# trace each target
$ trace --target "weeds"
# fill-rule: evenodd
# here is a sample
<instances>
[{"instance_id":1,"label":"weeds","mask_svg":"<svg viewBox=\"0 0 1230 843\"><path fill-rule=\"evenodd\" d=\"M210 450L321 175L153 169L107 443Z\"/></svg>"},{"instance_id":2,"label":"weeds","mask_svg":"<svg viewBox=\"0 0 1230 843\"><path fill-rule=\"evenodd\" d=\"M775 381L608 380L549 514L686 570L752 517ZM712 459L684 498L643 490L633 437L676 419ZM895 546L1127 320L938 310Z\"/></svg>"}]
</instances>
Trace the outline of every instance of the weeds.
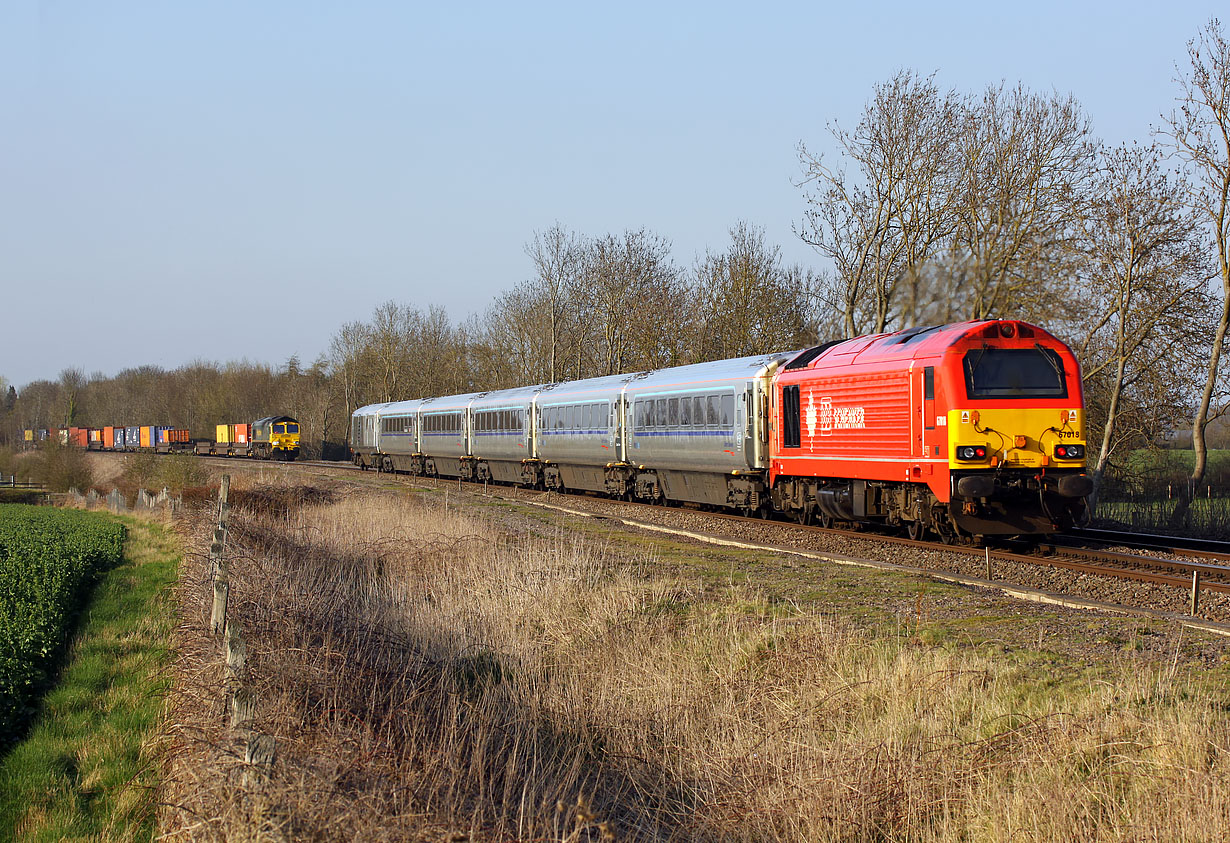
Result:
<instances>
[{"instance_id":1,"label":"weeds","mask_svg":"<svg viewBox=\"0 0 1230 843\"><path fill-rule=\"evenodd\" d=\"M266 832L313 839L401 839L454 834L485 840L683 840L1214 839L1230 817L1230 716L1214 695L1185 683L1182 676L1125 661L1097 680L1050 660L1034 669L928 634L920 607L908 628L876 633L830 618L834 607L773 601L748 583L714 584L660 575L654 556L623 553L620 543L561 532L535 537L499 521L393 495L333 496L291 491L253 495L232 513L232 609L247 637L260 731L277 736L279 753L271 783L258 793L239 789L234 751L218 724L222 704L215 644L203 636L204 556L198 553L180 596L192 614L172 712L179 746L168 769L166 835L244 840Z\"/></svg>"}]
</instances>

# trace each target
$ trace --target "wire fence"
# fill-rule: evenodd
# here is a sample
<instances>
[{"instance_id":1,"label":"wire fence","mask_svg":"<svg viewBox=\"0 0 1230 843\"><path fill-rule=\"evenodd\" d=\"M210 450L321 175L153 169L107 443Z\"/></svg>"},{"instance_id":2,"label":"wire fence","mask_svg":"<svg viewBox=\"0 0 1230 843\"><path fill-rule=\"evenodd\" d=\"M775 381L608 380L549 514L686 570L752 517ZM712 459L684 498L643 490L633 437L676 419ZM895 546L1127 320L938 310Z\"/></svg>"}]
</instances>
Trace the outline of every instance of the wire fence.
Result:
<instances>
[{"instance_id":1,"label":"wire fence","mask_svg":"<svg viewBox=\"0 0 1230 843\"><path fill-rule=\"evenodd\" d=\"M1103 494L1099 499L1094 514L1095 521L1110 522L1143 532L1151 531L1174 532L1215 539L1230 540L1230 493L1223 489L1207 487L1206 495L1194 495L1185 511L1181 511L1180 490L1172 487L1165 491L1150 494L1140 493Z\"/></svg>"}]
</instances>

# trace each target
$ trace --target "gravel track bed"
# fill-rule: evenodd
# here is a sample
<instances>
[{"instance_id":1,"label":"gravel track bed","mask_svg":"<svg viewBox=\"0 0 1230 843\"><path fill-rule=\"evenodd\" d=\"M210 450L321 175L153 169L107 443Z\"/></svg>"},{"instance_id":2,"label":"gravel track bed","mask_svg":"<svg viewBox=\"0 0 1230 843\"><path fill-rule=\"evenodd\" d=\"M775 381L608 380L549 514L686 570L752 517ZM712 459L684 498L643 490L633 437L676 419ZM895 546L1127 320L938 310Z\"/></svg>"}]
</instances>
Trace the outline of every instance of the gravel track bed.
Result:
<instances>
[{"instance_id":1,"label":"gravel track bed","mask_svg":"<svg viewBox=\"0 0 1230 843\"><path fill-rule=\"evenodd\" d=\"M602 515L627 518L648 523L736 540L841 555L979 578L986 577L984 558L977 556L884 543L851 535L802 530L787 523L734 521L690 509L667 510L583 496L534 495L521 492L516 499L531 500ZM994 581L1124 606L1186 615L1189 607L1189 590L1075 572L1049 566L992 559ZM1199 619L1230 624L1230 595L1201 590ZM1115 549L1140 555L1145 553L1127 548ZM1150 553L1157 558L1174 559L1164 554ZM492 493L507 496L502 488ZM1199 561L1191 558L1177 561Z\"/></svg>"}]
</instances>

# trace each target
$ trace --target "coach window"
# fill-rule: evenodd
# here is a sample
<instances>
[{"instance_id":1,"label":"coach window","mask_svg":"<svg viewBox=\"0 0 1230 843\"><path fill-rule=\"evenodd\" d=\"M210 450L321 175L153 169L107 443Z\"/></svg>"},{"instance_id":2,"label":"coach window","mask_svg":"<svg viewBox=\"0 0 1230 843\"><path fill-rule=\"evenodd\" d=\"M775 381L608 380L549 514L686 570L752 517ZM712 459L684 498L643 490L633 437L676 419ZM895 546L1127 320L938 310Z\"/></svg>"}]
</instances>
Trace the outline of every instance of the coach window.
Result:
<instances>
[{"instance_id":1,"label":"coach window","mask_svg":"<svg viewBox=\"0 0 1230 843\"><path fill-rule=\"evenodd\" d=\"M682 426L691 426L691 406L692 402L690 397L685 397L681 399L679 424Z\"/></svg>"},{"instance_id":2,"label":"coach window","mask_svg":"<svg viewBox=\"0 0 1230 843\"><path fill-rule=\"evenodd\" d=\"M706 421L709 426L715 427L718 425L719 413L719 398L715 395L711 395L706 397Z\"/></svg>"},{"instance_id":3,"label":"coach window","mask_svg":"<svg viewBox=\"0 0 1230 843\"><path fill-rule=\"evenodd\" d=\"M700 396L692 398L693 410L693 422L694 426L701 427L705 426L705 411L704 398Z\"/></svg>"},{"instance_id":4,"label":"coach window","mask_svg":"<svg viewBox=\"0 0 1230 843\"><path fill-rule=\"evenodd\" d=\"M668 401L668 424L672 427L678 426L679 420L678 398L670 398Z\"/></svg>"},{"instance_id":5,"label":"coach window","mask_svg":"<svg viewBox=\"0 0 1230 843\"><path fill-rule=\"evenodd\" d=\"M721 425L724 427L732 427L734 414L734 395L729 393L721 396Z\"/></svg>"},{"instance_id":6,"label":"coach window","mask_svg":"<svg viewBox=\"0 0 1230 843\"><path fill-rule=\"evenodd\" d=\"M655 417L655 426L660 428L666 426L667 420L667 402L665 398L658 398L654 402L656 408Z\"/></svg>"}]
</instances>

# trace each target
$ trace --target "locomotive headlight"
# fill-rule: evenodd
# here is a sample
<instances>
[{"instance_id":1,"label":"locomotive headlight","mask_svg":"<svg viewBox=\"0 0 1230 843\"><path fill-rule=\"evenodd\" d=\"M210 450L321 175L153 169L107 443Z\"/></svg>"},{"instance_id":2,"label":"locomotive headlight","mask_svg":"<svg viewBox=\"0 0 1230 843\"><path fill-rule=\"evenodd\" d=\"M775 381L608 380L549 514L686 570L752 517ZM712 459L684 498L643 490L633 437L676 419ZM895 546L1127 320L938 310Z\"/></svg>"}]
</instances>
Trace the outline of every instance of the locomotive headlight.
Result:
<instances>
[{"instance_id":1,"label":"locomotive headlight","mask_svg":"<svg viewBox=\"0 0 1230 843\"><path fill-rule=\"evenodd\" d=\"M987 454L987 450L985 446L964 445L956 448L955 452L958 459L969 461L986 459Z\"/></svg>"},{"instance_id":2,"label":"locomotive headlight","mask_svg":"<svg viewBox=\"0 0 1230 843\"><path fill-rule=\"evenodd\" d=\"M1056 445L1054 451L1055 457L1059 459L1082 459L1085 455L1085 446L1080 444Z\"/></svg>"}]
</instances>

